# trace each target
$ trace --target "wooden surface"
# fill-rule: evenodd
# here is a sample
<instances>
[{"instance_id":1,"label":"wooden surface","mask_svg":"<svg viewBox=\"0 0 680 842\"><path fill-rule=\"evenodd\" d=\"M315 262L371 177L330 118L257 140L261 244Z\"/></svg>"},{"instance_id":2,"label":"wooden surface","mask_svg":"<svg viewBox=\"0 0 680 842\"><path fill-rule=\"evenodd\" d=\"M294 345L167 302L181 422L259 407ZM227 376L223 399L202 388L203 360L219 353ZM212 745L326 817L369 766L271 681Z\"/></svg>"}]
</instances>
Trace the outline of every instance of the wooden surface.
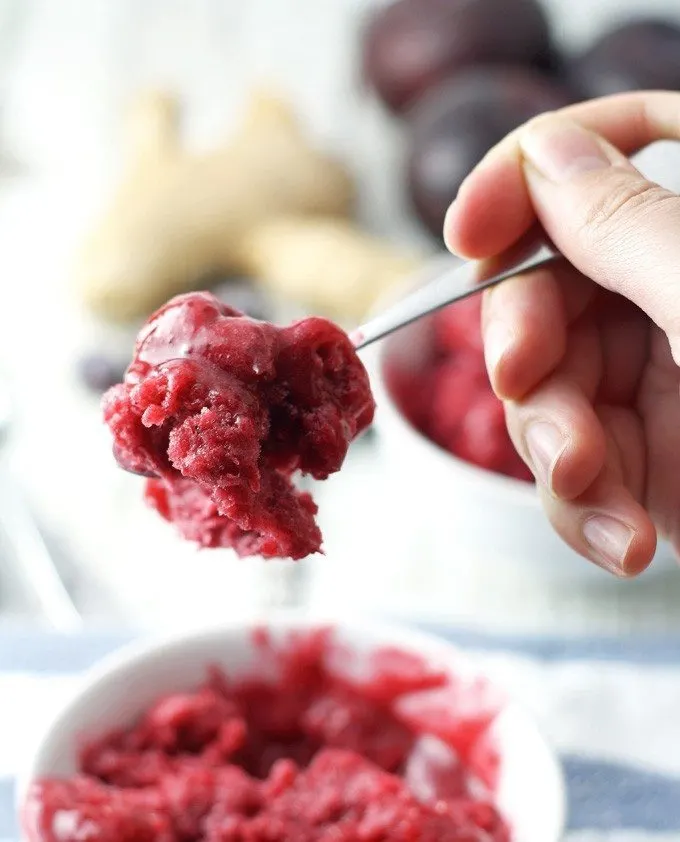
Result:
<instances>
[{"instance_id":1,"label":"wooden surface","mask_svg":"<svg viewBox=\"0 0 680 842\"><path fill-rule=\"evenodd\" d=\"M84 396L73 379L73 363L80 350L96 342L112 343L118 338L85 320L72 302L67 283L70 254L116 173L117 131L122 104L139 85L172 84L187 98L186 128L191 142L201 145L228 129L250 83L273 78L296 101L320 141L346 155L361 182L362 216L370 227L398 239L419 240L404 214L398 185L399 145L397 131L356 82L355 37L365 3L323 0L4 0L0 6L0 279L4 295L0 313L0 363L13 379L16 415L13 460L47 528L71 560L82 599L92 615L101 615L101 604L91 597L103 587L121 617L151 625L176 626L252 611L269 592L262 587L282 566L236 561L222 553L200 555L177 541L173 533L141 504L138 480L118 473L109 457L107 436L99 424L96 402ZM332 480L320 496L329 554L307 565L311 597L319 610L334 612L350 608L429 615L483 627L577 632L680 628L680 574L569 590L551 582L547 563L545 576L490 560L452 554L450 567L433 564L419 530L395 515L395 490L386 486L374 451L357 447L344 474ZM558 29L570 44L582 42L594 28L629 8L678 9L677 2L551 1Z\"/></svg>"}]
</instances>

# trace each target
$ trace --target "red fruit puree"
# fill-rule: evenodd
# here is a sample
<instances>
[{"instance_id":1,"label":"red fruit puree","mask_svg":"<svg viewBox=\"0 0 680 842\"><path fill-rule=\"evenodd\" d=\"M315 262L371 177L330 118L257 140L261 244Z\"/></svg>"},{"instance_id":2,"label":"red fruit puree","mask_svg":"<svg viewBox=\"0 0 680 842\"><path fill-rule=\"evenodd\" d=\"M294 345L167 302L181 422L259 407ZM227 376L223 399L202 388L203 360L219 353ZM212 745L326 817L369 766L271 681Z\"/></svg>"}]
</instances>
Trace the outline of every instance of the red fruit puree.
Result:
<instances>
[{"instance_id":1,"label":"red fruit puree","mask_svg":"<svg viewBox=\"0 0 680 842\"><path fill-rule=\"evenodd\" d=\"M330 631L296 636L276 649L263 633L259 638L260 654L273 678L234 680L214 669L199 689L159 699L130 729L109 734L83 748L79 774L71 779L37 781L30 790L21 816L27 842L342 842L509 842L510 832L490 800L499 766L488 730L499 708L483 682L457 682L431 669L415 657L395 650L377 651L357 670L357 659L333 642Z\"/></svg>"},{"instance_id":2,"label":"red fruit puree","mask_svg":"<svg viewBox=\"0 0 680 842\"><path fill-rule=\"evenodd\" d=\"M439 311L432 318L432 347L418 370L393 361L386 366L386 380L392 395L409 421L428 437L447 451L479 467L526 481L533 481L532 475L515 451L506 429L502 404L493 393L485 368L481 330L480 297L475 296Z\"/></svg>"},{"instance_id":3,"label":"red fruit puree","mask_svg":"<svg viewBox=\"0 0 680 842\"><path fill-rule=\"evenodd\" d=\"M291 477L298 471L321 480L340 469L351 441L373 421L374 404L365 370L345 332L325 319L308 318L283 328L247 317L207 293L192 293L176 297L152 315L138 336L133 359L123 382L108 391L103 402L105 420L113 434L115 455L121 467L147 476L146 499L166 519L173 522L184 537L205 547L233 547L238 554L298 558L320 551L322 536L314 518L318 509L309 494L296 490Z\"/></svg>"}]
</instances>

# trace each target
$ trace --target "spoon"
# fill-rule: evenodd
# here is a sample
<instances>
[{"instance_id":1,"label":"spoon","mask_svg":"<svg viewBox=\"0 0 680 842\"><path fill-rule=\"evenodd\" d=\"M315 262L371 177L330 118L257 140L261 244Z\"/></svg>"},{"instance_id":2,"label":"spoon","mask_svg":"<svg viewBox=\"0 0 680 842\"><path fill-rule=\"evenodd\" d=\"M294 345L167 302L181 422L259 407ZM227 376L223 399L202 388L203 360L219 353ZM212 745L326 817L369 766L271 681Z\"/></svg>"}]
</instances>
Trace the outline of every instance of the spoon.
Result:
<instances>
[{"instance_id":1,"label":"spoon","mask_svg":"<svg viewBox=\"0 0 680 842\"><path fill-rule=\"evenodd\" d=\"M541 267L564 258L541 231L531 231L508 251L489 259L462 263L454 257L446 258L445 268L441 268L441 257L435 259L407 285L414 291L351 333L351 337L356 349L361 349L403 327L441 308L471 296L512 277ZM657 183L672 192L680 193L680 143L667 141L653 144L630 158L632 162L647 179Z\"/></svg>"}]
</instances>

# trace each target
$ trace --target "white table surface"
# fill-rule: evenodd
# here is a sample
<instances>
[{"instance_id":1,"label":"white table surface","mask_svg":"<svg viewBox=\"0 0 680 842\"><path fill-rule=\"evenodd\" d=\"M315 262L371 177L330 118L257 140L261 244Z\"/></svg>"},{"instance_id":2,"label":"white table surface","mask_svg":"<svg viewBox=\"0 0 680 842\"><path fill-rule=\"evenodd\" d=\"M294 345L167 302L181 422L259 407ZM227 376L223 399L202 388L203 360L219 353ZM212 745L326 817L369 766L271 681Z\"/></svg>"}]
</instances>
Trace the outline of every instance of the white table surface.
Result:
<instances>
[{"instance_id":1,"label":"white table surface","mask_svg":"<svg viewBox=\"0 0 680 842\"><path fill-rule=\"evenodd\" d=\"M237 560L227 552L199 553L177 540L173 532L142 504L138 481L115 469L95 402L80 390L72 375L74 358L95 340L107 343L117 338L86 320L71 297L67 285L69 259L83 229L116 173L116 129L123 100L141 84L171 84L187 97L189 139L196 144L209 143L234 117L249 83L272 76L294 98L321 142L347 155L361 183L363 216L371 227L397 239L419 240L403 211L397 176L400 151L396 129L366 94L358 91L354 48L360 3L333 0L105 0L1 0L0 5L0 193L0 363L15 381L16 414L12 459L41 518L72 560L91 616L103 619L94 594L105 588L123 618L156 627L186 625L252 611L263 597L263 578L282 566ZM637 583L609 582L595 588L566 588L530 571L466 554L441 567L431 560L418 532L396 515L399 491L385 482L376 453L358 445L342 475L332 479L319 496L328 556L308 562L311 602L330 613L347 608L431 616L482 627L518 631L608 631L680 628L680 576L644 577ZM564 40L574 45L628 7L680 11L676 1L553 0L549 4Z\"/></svg>"}]
</instances>

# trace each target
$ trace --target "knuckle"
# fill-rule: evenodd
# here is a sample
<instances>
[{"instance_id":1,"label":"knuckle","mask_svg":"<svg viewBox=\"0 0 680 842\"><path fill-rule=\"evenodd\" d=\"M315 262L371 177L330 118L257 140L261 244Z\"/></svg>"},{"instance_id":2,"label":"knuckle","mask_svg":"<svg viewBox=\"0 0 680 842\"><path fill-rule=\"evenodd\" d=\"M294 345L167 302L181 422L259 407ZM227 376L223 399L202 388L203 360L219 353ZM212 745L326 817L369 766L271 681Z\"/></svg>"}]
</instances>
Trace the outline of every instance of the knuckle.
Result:
<instances>
[{"instance_id":1,"label":"knuckle","mask_svg":"<svg viewBox=\"0 0 680 842\"><path fill-rule=\"evenodd\" d=\"M640 217L651 206L656 204L668 194L657 185L646 181L642 177L632 178L628 174L617 182L603 187L599 190L597 198L585 207L580 225L581 232L585 239L600 241L614 234L619 236L622 230L628 229L636 224Z\"/></svg>"}]
</instances>

